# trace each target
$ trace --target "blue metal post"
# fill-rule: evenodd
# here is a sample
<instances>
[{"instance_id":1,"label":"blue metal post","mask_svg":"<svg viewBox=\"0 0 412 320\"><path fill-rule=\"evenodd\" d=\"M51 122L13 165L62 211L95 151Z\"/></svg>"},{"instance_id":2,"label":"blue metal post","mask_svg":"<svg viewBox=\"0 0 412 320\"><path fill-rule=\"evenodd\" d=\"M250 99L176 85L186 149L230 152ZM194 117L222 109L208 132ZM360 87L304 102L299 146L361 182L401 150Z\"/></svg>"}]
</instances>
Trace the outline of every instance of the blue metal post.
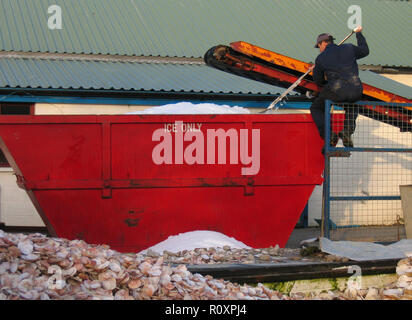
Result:
<instances>
[{"instance_id":1,"label":"blue metal post","mask_svg":"<svg viewBox=\"0 0 412 320\"><path fill-rule=\"evenodd\" d=\"M324 197L323 202L323 206L324 210L323 215L323 237L330 238L329 222L330 220L330 159L329 155L330 151L330 142L329 144L331 132L330 122L331 124L330 117L331 100L325 100L325 138L324 149L325 167L324 172L323 193Z\"/></svg>"}]
</instances>

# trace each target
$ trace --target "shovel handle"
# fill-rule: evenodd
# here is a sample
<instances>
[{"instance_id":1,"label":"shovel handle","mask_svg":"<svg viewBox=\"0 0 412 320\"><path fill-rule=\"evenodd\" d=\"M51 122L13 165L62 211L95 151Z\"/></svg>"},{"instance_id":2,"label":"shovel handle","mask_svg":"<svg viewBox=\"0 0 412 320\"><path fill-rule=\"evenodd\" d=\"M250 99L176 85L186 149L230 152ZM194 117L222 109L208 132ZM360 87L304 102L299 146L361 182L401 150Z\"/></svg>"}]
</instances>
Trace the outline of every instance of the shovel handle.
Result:
<instances>
[{"instance_id":1,"label":"shovel handle","mask_svg":"<svg viewBox=\"0 0 412 320\"><path fill-rule=\"evenodd\" d=\"M355 33L355 30L352 30L350 34L345 37L338 45L341 45L343 43Z\"/></svg>"}]
</instances>

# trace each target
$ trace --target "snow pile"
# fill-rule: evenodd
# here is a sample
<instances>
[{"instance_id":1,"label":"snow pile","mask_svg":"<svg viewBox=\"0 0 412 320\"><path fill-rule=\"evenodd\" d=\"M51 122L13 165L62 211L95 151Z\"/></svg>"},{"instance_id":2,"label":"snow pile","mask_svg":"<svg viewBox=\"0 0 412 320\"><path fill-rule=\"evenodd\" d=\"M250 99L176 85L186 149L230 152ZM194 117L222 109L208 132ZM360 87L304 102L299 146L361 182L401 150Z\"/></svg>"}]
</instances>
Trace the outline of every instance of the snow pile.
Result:
<instances>
[{"instance_id":1,"label":"snow pile","mask_svg":"<svg viewBox=\"0 0 412 320\"><path fill-rule=\"evenodd\" d=\"M236 106L232 107L227 105L220 105L208 103L194 104L187 102L179 102L181 103L163 105L163 106L149 108L145 110L141 111L135 111L126 114L190 114L249 114L250 112L248 109Z\"/></svg>"},{"instance_id":2,"label":"snow pile","mask_svg":"<svg viewBox=\"0 0 412 320\"><path fill-rule=\"evenodd\" d=\"M206 248L215 247L213 248L228 246L232 248L242 248L251 249L247 245L233 238L227 236L221 233L212 231L193 231L191 232L183 233L175 236L171 236L167 239L147 249L140 252L140 254L144 254L150 249L158 253L162 254L164 250L175 253L185 250L193 250L197 248Z\"/></svg>"}]
</instances>

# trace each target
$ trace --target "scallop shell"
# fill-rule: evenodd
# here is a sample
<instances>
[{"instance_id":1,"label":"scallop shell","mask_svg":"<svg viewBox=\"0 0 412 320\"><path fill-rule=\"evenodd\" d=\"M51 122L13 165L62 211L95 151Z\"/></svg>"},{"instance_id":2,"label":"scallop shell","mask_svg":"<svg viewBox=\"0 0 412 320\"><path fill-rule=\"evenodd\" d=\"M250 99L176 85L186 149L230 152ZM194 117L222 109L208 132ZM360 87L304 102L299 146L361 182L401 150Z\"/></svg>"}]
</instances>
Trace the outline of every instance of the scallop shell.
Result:
<instances>
[{"instance_id":1,"label":"scallop shell","mask_svg":"<svg viewBox=\"0 0 412 320\"><path fill-rule=\"evenodd\" d=\"M17 257L21 256L22 253L21 252L19 248L15 246L10 246L8 249L8 251L11 257Z\"/></svg>"},{"instance_id":2,"label":"scallop shell","mask_svg":"<svg viewBox=\"0 0 412 320\"><path fill-rule=\"evenodd\" d=\"M64 259L69 255L69 251L67 249L63 249L59 251L56 254L57 257L63 259Z\"/></svg>"},{"instance_id":3,"label":"scallop shell","mask_svg":"<svg viewBox=\"0 0 412 320\"><path fill-rule=\"evenodd\" d=\"M16 277L12 276L8 275L9 274L5 274L0 277L0 287L2 287L2 289L7 288L11 288L13 284L13 279Z\"/></svg>"},{"instance_id":4,"label":"scallop shell","mask_svg":"<svg viewBox=\"0 0 412 320\"><path fill-rule=\"evenodd\" d=\"M4 262L0 264L0 275L5 274L10 268L10 263L8 262Z\"/></svg>"},{"instance_id":5,"label":"scallop shell","mask_svg":"<svg viewBox=\"0 0 412 320\"><path fill-rule=\"evenodd\" d=\"M113 272L118 272L122 271L122 269L121 265L117 262L113 261L114 262L110 262L108 266L110 270L115 271Z\"/></svg>"},{"instance_id":6,"label":"scallop shell","mask_svg":"<svg viewBox=\"0 0 412 320\"><path fill-rule=\"evenodd\" d=\"M148 271L148 275L153 276L151 277L156 277L161 275L162 273L161 267L156 265L154 266Z\"/></svg>"},{"instance_id":7,"label":"scallop shell","mask_svg":"<svg viewBox=\"0 0 412 320\"><path fill-rule=\"evenodd\" d=\"M73 269L74 267L77 271L78 272L82 271L84 268L83 264L79 263L75 263L77 264L74 264Z\"/></svg>"},{"instance_id":8,"label":"scallop shell","mask_svg":"<svg viewBox=\"0 0 412 320\"><path fill-rule=\"evenodd\" d=\"M182 277L178 274L174 274L171 276L171 280L175 282L180 282L182 281Z\"/></svg>"},{"instance_id":9,"label":"scallop shell","mask_svg":"<svg viewBox=\"0 0 412 320\"><path fill-rule=\"evenodd\" d=\"M23 292L27 292L31 290L33 287L33 283L31 279L24 279L19 283L17 287L19 291Z\"/></svg>"},{"instance_id":10,"label":"scallop shell","mask_svg":"<svg viewBox=\"0 0 412 320\"><path fill-rule=\"evenodd\" d=\"M72 267L69 269L63 270L62 274L66 276L72 277L73 276L77 273L78 270L74 267Z\"/></svg>"},{"instance_id":11,"label":"scallop shell","mask_svg":"<svg viewBox=\"0 0 412 320\"><path fill-rule=\"evenodd\" d=\"M402 259L398 262L397 266L405 265L409 265L410 263L409 259L407 257L406 259Z\"/></svg>"},{"instance_id":12,"label":"scallop shell","mask_svg":"<svg viewBox=\"0 0 412 320\"><path fill-rule=\"evenodd\" d=\"M150 270L151 270L152 266L149 262L145 261L146 262L141 263L138 268L139 268L139 269L143 274L148 275Z\"/></svg>"},{"instance_id":13,"label":"scallop shell","mask_svg":"<svg viewBox=\"0 0 412 320\"><path fill-rule=\"evenodd\" d=\"M22 259L28 261L35 261L39 259L40 257L39 255L33 254L29 254L27 255L22 255Z\"/></svg>"},{"instance_id":14,"label":"scallop shell","mask_svg":"<svg viewBox=\"0 0 412 320\"><path fill-rule=\"evenodd\" d=\"M96 258L92 260L96 265L96 269L101 270L109 267L110 263L110 261L107 261L101 258Z\"/></svg>"},{"instance_id":15,"label":"scallop shell","mask_svg":"<svg viewBox=\"0 0 412 320\"><path fill-rule=\"evenodd\" d=\"M16 262L12 262L11 264L10 262L10 266L9 269L11 273L15 273L17 271L18 267L18 263Z\"/></svg>"},{"instance_id":16,"label":"scallop shell","mask_svg":"<svg viewBox=\"0 0 412 320\"><path fill-rule=\"evenodd\" d=\"M385 298L394 299L399 299L403 294L403 289L386 289L388 290L383 290L383 295Z\"/></svg>"},{"instance_id":17,"label":"scallop shell","mask_svg":"<svg viewBox=\"0 0 412 320\"><path fill-rule=\"evenodd\" d=\"M405 274L404 274L400 276L397 281L397 286L401 288L407 288L412 282L412 278L409 277Z\"/></svg>"},{"instance_id":18,"label":"scallop shell","mask_svg":"<svg viewBox=\"0 0 412 320\"><path fill-rule=\"evenodd\" d=\"M404 295L407 295L412 296L412 285L411 283L408 287L404 288Z\"/></svg>"},{"instance_id":19,"label":"scallop shell","mask_svg":"<svg viewBox=\"0 0 412 320\"><path fill-rule=\"evenodd\" d=\"M398 264L397 268L396 266L396 271L397 275L401 276L402 275L407 275L408 277L412 277L412 265L410 265L406 263L401 263L403 264Z\"/></svg>"},{"instance_id":20,"label":"scallop shell","mask_svg":"<svg viewBox=\"0 0 412 320\"><path fill-rule=\"evenodd\" d=\"M100 273L98 276L98 280L100 281L104 281L112 279L116 279L116 274L113 272L109 270L108 271Z\"/></svg>"},{"instance_id":21,"label":"scallop shell","mask_svg":"<svg viewBox=\"0 0 412 320\"><path fill-rule=\"evenodd\" d=\"M123 289L122 289L118 291L117 291L114 297L115 300L130 300L131 298L128 291Z\"/></svg>"},{"instance_id":22,"label":"scallop shell","mask_svg":"<svg viewBox=\"0 0 412 320\"><path fill-rule=\"evenodd\" d=\"M374 287L370 288L369 289L365 297L365 300L376 300L380 299L380 297L379 290L376 288L372 288Z\"/></svg>"},{"instance_id":23,"label":"scallop shell","mask_svg":"<svg viewBox=\"0 0 412 320\"><path fill-rule=\"evenodd\" d=\"M356 299L356 298L358 295L358 290L356 288L352 287L349 287L345 290L344 294L350 299Z\"/></svg>"},{"instance_id":24,"label":"scallop shell","mask_svg":"<svg viewBox=\"0 0 412 320\"><path fill-rule=\"evenodd\" d=\"M139 288L142 284L142 281L138 279L134 279L136 280L132 280L128 283L128 287L131 289L135 289Z\"/></svg>"},{"instance_id":25,"label":"scallop shell","mask_svg":"<svg viewBox=\"0 0 412 320\"><path fill-rule=\"evenodd\" d=\"M39 299L42 300L50 300L50 298L48 294L43 292L40 294L40 295Z\"/></svg>"},{"instance_id":26,"label":"scallop shell","mask_svg":"<svg viewBox=\"0 0 412 320\"><path fill-rule=\"evenodd\" d=\"M154 285L150 284L143 286L142 292L144 295L148 297L152 297L155 292L157 289Z\"/></svg>"},{"instance_id":27,"label":"scallop shell","mask_svg":"<svg viewBox=\"0 0 412 320\"><path fill-rule=\"evenodd\" d=\"M65 259L59 262L58 263L59 266L63 268L69 268L74 265L73 261L70 261L69 259Z\"/></svg>"},{"instance_id":28,"label":"scallop shell","mask_svg":"<svg viewBox=\"0 0 412 320\"><path fill-rule=\"evenodd\" d=\"M115 289L116 287L116 279L114 278L110 278L110 279L102 281L102 285L105 290L111 291Z\"/></svg>"},{"instance_id":29,"label":"scallop shell","mask_svg":"<svg viewBox=\"0 0 412 320\"><path fill-rule=\"evenodd\" d=\"M34 297L33 292L36 292L34 291L31 291L27 292L22 292L19 294L21 298L29 300L33 300L35 299L35 295Z\"/></svg>"},{"instance_id":30,"label":"scallop shell","mask_svg":"<svg viewBox=\"0 0 412 320\"><path fill-rule=\"evenodd\" d=\"M30 255L33 251L33 242L28 239L26 239L22 241L19 241L18 245L18 249L25 255Z\"/></svg>"}]
</instances>

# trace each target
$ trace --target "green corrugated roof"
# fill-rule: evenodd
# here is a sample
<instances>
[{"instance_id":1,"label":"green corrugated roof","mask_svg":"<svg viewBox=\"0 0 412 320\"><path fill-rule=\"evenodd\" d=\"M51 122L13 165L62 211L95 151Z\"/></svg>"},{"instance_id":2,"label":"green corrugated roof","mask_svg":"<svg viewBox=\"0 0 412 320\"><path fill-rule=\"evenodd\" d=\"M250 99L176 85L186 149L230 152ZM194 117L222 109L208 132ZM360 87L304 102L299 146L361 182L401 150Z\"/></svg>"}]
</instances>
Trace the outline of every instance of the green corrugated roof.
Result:
<instances>
[{"instance_id":1,"label":"green corrugated roof","mask_svg":"<svg viewBox=\"0 0 412 320\"><path fill-rule=\"evenodd\" d=\"M199 64L150 63L128 62L90 61L10 58L0 58L0 88L36 88L58 90L58 89L95 90L153 91L160 92L183 92L219 94L269 94L274 95L282 93L285 89L240 77ZM360 76L362 81L371 85L376 86L407 98L412 98L412 88L369 71L360 71Z\"/></svg>"},{"instance_id":2,"label":"green corrugated roof","mask_svg":"<svg viewBox=\"0 0 412 320\"><path fill-rule=\"evenodd\" d=\"M323 0L134 0L0 0L0 51L17 51L102 54L160 56L201 57L212 46L242 40L308 62L313 61L318 53L313 47L314 40L319 33L330 32L339 40L345 37L349 31L347 24L349 18L348 9L350 5L355 4L361 7L364 32L370 46L370 55L359 62L363 64L391 66L412 66L412 51L410 47L412 24L412 3L404 1L360 0L341 0L337 1ZM63 30L49 30L47 26L49 15L47 11L49 5L59 4L62 8Z\"/></svg>"},{"instance_id":3,"label":"green corrugated roof","mask_svg":"<svg viewBox=\"0 0 412 320\"><path fill-rule=\"evenodd\" d=\"M205 65L193 64L151 63L123 62L89 61L59 60L0 58L0 88L24 88L63 89L109 90L175 92L241 94L278 94L285 89L250 80L216 70Z\"/></svg>"}]
</instances>

